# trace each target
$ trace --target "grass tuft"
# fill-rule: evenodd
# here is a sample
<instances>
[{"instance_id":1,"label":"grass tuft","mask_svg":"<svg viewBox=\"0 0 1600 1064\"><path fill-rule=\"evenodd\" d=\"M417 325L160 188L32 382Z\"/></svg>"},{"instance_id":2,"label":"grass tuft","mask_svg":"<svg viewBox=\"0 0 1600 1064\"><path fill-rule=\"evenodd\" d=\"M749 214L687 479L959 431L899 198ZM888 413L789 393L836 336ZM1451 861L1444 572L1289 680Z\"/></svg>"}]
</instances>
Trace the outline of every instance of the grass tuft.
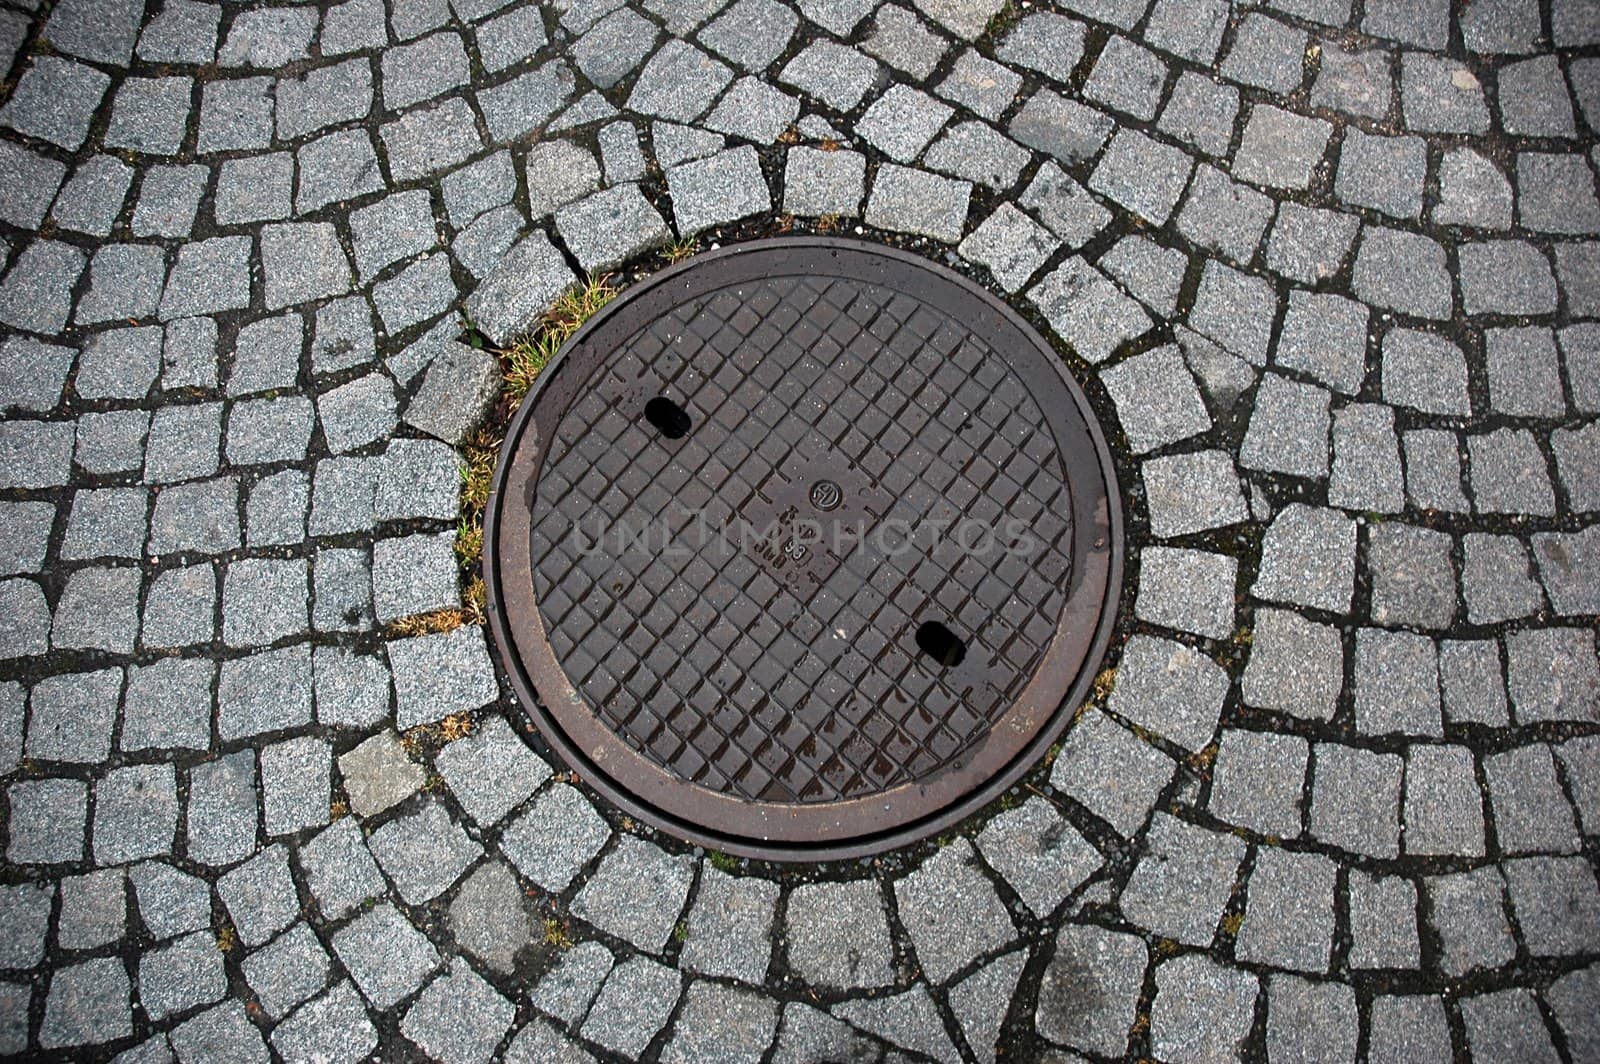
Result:
<instances>
[{"instance_id":1,"label":"grass tuft","mask_svg":"<svg viewBox=\"0 0 1600 1064\"><path fill-rule=\"evenodd\" d=\"M664 249L664 255L669 263L678 263L697 253L701 249L697 237L691 236L671 243Z\"/></svg>"}]
</instances>

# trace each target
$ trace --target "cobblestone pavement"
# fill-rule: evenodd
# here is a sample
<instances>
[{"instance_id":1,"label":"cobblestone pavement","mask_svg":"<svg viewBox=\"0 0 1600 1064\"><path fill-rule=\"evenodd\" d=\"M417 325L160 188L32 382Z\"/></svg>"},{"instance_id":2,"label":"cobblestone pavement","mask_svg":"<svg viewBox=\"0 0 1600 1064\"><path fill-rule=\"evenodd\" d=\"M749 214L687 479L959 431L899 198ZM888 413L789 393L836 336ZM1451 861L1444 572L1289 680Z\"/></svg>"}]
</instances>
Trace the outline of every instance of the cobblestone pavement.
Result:
<instances>
[{"instance_id":1,"label":"cobblestone pavement","mask_svg":"<svg viewBox=\"0 0 1600 1064\"><path fill-rule=\"evenodd\" d=\"M148 0L0 0L0 323L0 764L5 846L0 885L0 1052L146 1060L358 1059L768 1061L1161 1059L1591 1061L1600 1059L1600 685L1595 618L1600 609L1600 7L1592 0L1265 0L1260 7L1211 0L686 0L414 0L278 3ZM499 383L491 359L459 338L513 339L581 272L651 269L688 246L818 228L890 241L955 265L998 290L1051 335L1098 407L1117 454L1131 539L1121 627L1095 695L1051 762L961 831L879 860L797 870L697 852L622 819L541 752L506 693L481 626L407 636L406 618L460 606L458 443Z\"/></svg>"}]
</instances>

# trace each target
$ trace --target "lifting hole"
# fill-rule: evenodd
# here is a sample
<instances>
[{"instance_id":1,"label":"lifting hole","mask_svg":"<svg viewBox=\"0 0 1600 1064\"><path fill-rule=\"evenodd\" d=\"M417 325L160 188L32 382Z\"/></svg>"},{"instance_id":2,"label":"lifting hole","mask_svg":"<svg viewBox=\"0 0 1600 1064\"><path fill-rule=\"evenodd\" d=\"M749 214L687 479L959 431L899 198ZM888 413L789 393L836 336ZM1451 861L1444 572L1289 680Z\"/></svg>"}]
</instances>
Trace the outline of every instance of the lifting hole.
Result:
<instances>
[{"instance_id":1,"label":"lifting hole","mask_svg":"<svg viewBox=\"0 0 1600 1064\"><path fill-rule=\"evenodd\" d=\"M656 397L646 402L644 412L646 420L668 439L680 439L688 433L691 425L691 420L687 412L677 403L667 397Z\"/></svg>"},{"instance_id":2,"label":"lifting hole","mask_svg":"<svg viewBox=\"0 0 1600 1064\"><path fill-rule=\"evenodd\" d=\"M917 630L916 641L921 651L940 665L946 667L953 667L962 663L966 653L966 644L943 623L936 621L929 621L923 623Z\"/></svg>"}]
</instances>

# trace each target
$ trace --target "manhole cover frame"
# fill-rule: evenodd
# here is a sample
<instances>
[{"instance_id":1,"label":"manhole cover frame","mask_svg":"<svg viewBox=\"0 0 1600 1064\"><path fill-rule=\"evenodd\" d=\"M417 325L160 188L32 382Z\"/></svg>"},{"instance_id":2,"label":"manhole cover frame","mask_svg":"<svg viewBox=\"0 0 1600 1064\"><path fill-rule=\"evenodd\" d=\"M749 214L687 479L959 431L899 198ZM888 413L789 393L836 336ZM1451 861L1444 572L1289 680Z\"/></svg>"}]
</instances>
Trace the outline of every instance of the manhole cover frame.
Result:
<instances>
[{"instance_id":1,"label":"manhole cover frame","mask_svg":"<svg viewBox=\"0 0 1600 1064\"><path fill-rule=\"evenodd\" d=\"M626 813L690 843L736 855L771 861L826 861L871 856L926 838L978 812L1031 770L1067 729L1093 682L1115 627L1122 590L1124 543L1120 489L1111 453L1094 410L1057 351L1009 305L970 279L926 258L882 244L834 237L776 237L743 242L693 256L633 284L577 330L546 365L511 420L498 457L484 519L483 570L487 587L489 625L514 693L542 737L583 782ZM733 271L740 257L774 251L854 253L885 258L897 272L898 291L912 291L920 270L978 300L990 328L1010 328L1035 350L1034 366L1004 359L1025 385L1042 366L1051 369L1074 408L1060 415L1046 414L1053 435L1061 417L1073 422L1089 439L1087 451L1057 447L1074 500L1072 585L1041 664L1001 719L1020 731L1042 717L1000 767L957 764L947 772L943 793L956 792L908 818L917 795L902 800L891 817L881 793L844 801L788 805L752 802L694 785L636 755L626 784L601 766L610 757L601 736L592 756L551 708L551 701L584 707L584 699L557 659L535 597L526 525L544 459L543 447L525 447L523 438L546 392L569 391L558 410L565 411L607 355L581 371L569 368L590 338L624 314L648 323L688 298L715 292L727 284L700 281ZM639 792L666 786L690 792L692 816L662 806ZM847 837L818 838L806 825L843 817L860 826ZM1042 684L1060 689L1066 672L1074 672L1064 694L1042 703L1035 694ZM518 550L502 572L501 541L508 528ZM619 744L624 743L589 709L586 722ZM1079 649L1063 664L1053 650L1062 638ZM1096 507L1080 500L1094 495L1093 476L1106 491ZM520 471L523 490L510 491L506 482ZM898 789L926 793L927 785L906 785ZM1099 595L1082 590L1092 581Z\"/></svg>"}]
</instances>

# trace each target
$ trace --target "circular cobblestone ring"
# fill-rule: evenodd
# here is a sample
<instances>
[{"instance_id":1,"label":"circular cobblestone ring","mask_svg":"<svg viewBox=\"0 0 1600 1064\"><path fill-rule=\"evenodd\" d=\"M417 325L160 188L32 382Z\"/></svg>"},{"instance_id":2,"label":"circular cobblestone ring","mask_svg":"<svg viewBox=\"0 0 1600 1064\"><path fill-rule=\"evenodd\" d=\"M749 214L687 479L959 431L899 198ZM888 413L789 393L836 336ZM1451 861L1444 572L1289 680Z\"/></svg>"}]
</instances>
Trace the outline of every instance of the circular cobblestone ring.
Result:
<instances>
[{"instance_id":1,"label":"circular cobblestone ring","mask_svg":"<svg viewBox=\"0 0 1600 1064\"><path fill-rule=\"evenodd\" d=\"M844 240L795 238L754 242L697 257L631 290L574 336L518 414L502 452L486 533L492 624L517 690L543 734L589 782L630 812L688 839L733 852L779 860L858 856L930 834L974 811L1021 775L1063 731L1108 641L1120 575L1120 518L1111 459L1086 400L1051 349L1010 309L959 275L894 250Z\"/></svg>"}]
</instances>

